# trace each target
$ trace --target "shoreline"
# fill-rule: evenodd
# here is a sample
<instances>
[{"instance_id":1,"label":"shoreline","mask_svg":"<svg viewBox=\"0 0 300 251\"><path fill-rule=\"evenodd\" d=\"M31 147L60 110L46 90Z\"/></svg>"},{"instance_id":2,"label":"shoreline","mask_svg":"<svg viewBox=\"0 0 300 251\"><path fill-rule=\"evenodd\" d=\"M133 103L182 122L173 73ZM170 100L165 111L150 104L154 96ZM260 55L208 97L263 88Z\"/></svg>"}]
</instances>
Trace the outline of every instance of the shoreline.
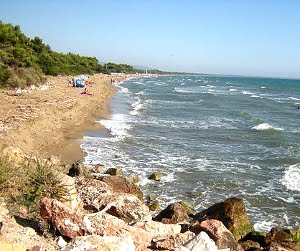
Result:
<instances>
[{"instance_id":1,"label":"shoreline","mask_svg":"<svg viewBox=\"0 0 300 251\"><path fill-rule=\"evenodd\" d=\"M83 138L84 130L98 130L102 126L95 122L96 118L108 116L109 103L114 93L116 88L111 84L111 80L116 81L120 81L132 76L131 75L113 76L109 76L102 74L97 74L88 77L93 84L86 87L94 95L80 95L83 89L71 87L68 83L68 76L48 77L46 84L38 88L32 87L22 91L21 95L16 95L14 90L2 90L0 93L2 112L0 112L0 149L2 150L7 147L11 147L20 148L24 153L41 157L58 156L63 164L71 164L82 159L86 155L80 146L80 142Z\"/></svg>"}]
</instances>

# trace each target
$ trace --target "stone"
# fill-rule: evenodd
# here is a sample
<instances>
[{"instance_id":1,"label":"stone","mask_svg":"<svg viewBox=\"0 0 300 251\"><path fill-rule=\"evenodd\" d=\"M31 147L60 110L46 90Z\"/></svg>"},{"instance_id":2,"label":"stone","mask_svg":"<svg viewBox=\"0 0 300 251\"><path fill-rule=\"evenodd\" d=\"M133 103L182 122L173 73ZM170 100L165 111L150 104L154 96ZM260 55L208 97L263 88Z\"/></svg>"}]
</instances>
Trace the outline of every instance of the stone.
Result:
<instances>
[{"instance_id":1,"label":"stone","mask_svg":"<svg viewBox=\"0 0 300 251\"><path fill-rule=\"evenodd\" d=\"M59 185L63 187L64 189L64 196L62 196L61 201L68 206L70 206L72 210L78 209L77 208L80 203L80 199L78 196L75 183L75 179L74 178L59 172L55 172L55 174L60 181Z\"/></svg>"},{"instance_id":2,"label":"stone","mask_svg":"<svg viewBox=\"0 0 300 251\"><path fill-rule=\"evenodd\" d=\"M179 203L173 203L163 210L155 217L154 218L155 221L158 221L167 224L175 224L180 222L184 222L189 220L189 217L185 208Z\"/></svg>"},{"instance_id":3,"label":"stone","mask_svg":"<svg viewBox=\"0 0 300 251\"><path fill-rule=\"evenodd\" d=\"M151 220L152 217L147 206L142 203L135 195L122 193L108 193L104 194L99 194L94 200L92 205L88 205L89 207L93 206L98 209L98 211L105 209L106 212L123 220L128 223L132 223L140 221L144 221Z\"/></svg>"},{"instance_id":4,"label":"stone","mask_svg":"<svg viewBox=\"0 0 300 251\"><path fill-rule=\"evenodd\" d=\"M10 161L12 161L17 164L21 164L26 158L26 156L24 152L19 148L10 146L3 149L2 154L3 152L3 155L7 156Z\"/></svg>"},{"instance_id":5,"label":"stone","mask_svg":"<svg viewBox=\"0 0 300 251\"><path fill-rule=\"evenodd\" d=\"M267 235L265 239L265 241L267 245L273 241L280 242L287 241L291 241L292 239L292 235L291 235L289 230L286 230L279 227L273 227L269 233Z\"/></svg>"},{"instance_id":6,"label":"stone","mask_svg":"<svg viewBox=\"0 0 300 251\"><path fill-rule=\"evenodd\" d=\"M83 214L79 212L74 212L58 201L54 199L43 198L40 202L40 213L42 218L52 224L54 228L58 230L63 235L73 239L79 236L93 235L110 236L114 236L123 238L132 237L137 250L145 250L150 244L153 234L144 230L144 229L127 225L124 221L108 214L104 212L100 212L92 214Z\"/></svg>"},{"instance_id":7,"label":"stone","mask_svg":"<svg viewBox=\"0 0 300 251\"><path fill-rule=\"evenodd\" d=\"M34 246L29 249L26 250L28 251L43 251L43 248L42 247L37 245L38 246Z\"/></svg>"},{"instance_id":8,"label":"stone","mask_svg":"<svg viewBox=\"0 0 300 251\"><path fill-rule=\"evenodd\" d=\"M136 184L140 182L141 182L141 178L139 176L135 175L131 175L127 177L127 180L132 183Z\"/></svg>"},{"instance_id":9,"label":"stone","mask_svg":"<svg viewBox=\"0 0 300 251\"><path fill-rule=\"evenodd\" d=\"M209 219L215 219L221 221L225 225L227 229L232 232L237 241L242 238L246 235L254 230L252 225L249 220L245 207L243 200L239 198L229 198L223 202L217 203L205 210L195 215L194 220L202 221Z\"/></svg>"},{"instance_id":10,"label":"stone","mask_svg":"<svg viewBox=\"0 0 300 251\"><path fill-rule=\"evenodd\" d=\"M164 237L159 237L152 240L152 242L151 247L160 250L169 250L174 249L179 247L190 240L195 237L195 234L191 232L184 232L186 233L181 233L174 235L168 235Z\"/></svg>"},{"instance_id":11,"label":"stone","mask_svg":"<svg viewBox=\"0 0 300 251\"><path fill-rule=\"evenodd\" d=\"M104 173L107 174L114 176L120 176L124 173L123 172L121 168L110 168Z\"/></svg>"},{"instance_id":12,"label":"stone","mask_svg":"<svg viewBox=\"0 0 300 251\"><path fill-rule=\"evenodd\" d=\"M251 250L255 249L260 250L261 247L259 243L254 241L248 240L246 241L240 241L239 243L243 249L243 250L247 250L246 251L250 249L253 249Z\"/></svg>"},{"instance_id":13,"label":"stone","mask_svg":"<svg viewBox=\"0 0 300 251\"><path fill-rule=\"evenodd\" d=\"M218 251L218 249L213 240L204 232L200 232L199 234L185 244L183 246L187 248L191 251Z\"/></svg>"},{"instance_id":14,"label":"stone","mask_svg":"<svg viewBox=\"0 0 300 251\"><path fill-rule=\"evenodd\" d=\"M77 237L71 242L68 245L64 250L67 251L87 251L85 250L94 251L106 250L113 251L135 251L135 246L131 237L122 238L118 237L110 236L88 235L90 236L83 236Z\"/></svg>"},{"instance_id":15,"label":"stone","mask_svg":"<svg viewBox=\"0 0 300 251\"><path fill-rule=\"evenodd\" d=\"M87 227L82 224L83 219L83 215L79 213L73 212L65 205L58 201L54 199L43 198L40 202L40 214L43 219L50 223L63 235L72 238L83 235L88 232Z\"/></svg>"},{"instance_id":16,"label":"stone","mask_svg":"<svg viewBox=\"0 0 300 251\"><path fill-rule=\"evenodd\" d=\"M0 250L7 251L26 251L27 249L27 248L18 243L8 243L1 241L0 242Z\"/></svg>"},{"instance_id":17,"label":"stone","mask_svg":"<svg viewBox=\"0 0 300 251\"><path fill-rule=\"evenodd\" d=\"M57 245L62 249L66 247L68 243L66 242L62 236L59 236L58 238Z\"/></svg>"},{"instance_id":18,"label":"stone","mask_svg":"<svg viewBox=\"0 0 300 251\"><path fill-rule=\"evenodd\" d=\"M73 163L67 175L71 176L72 177L80 176L83 175L84 171L84 167L83 166L80 162L75 162L77 163Z\"/></svg>"},{"instance_id":19,"label":"stone","mask_svg":"<svg viewBox=\"0 0 300 251\"><path fill-rule=\"evenodd\" d=\"M188 215L189 216L193 216L197 213L196 212L192 204L184 201L180 201L179 204L186 209L186 211Z\"/></svg>"},{"instance_id":20,"label":"stone","mask_svg":"<svg viewBox=\"0 0 300 251\"><path fill-rule=\"evenodd\" d=\"M155 201L152 201L147 205L150 211L159 211L160 209L160 205L158 201L157 200L153 200Z\"/></svg>"},{"instance_id":21,"label":"stone","mask_svg":"<svg viewBox=\"0 0 300 251\"><path fill-rule=\"evenodd\" d=\"M213 220L206 220L202 222L199 224L200 228L208 234L214 241L216 245L219 249L223 249L228 248L231 250L238 251L243 251L242 247L238 244L233 235L224 225L221 221L216 220L212 219Z\"/></svg>"},{"instance_id":22,"label":"stone","mask_svg":"<svg viewBox=\"0 0 300 251\"><path fill-rule=\"evenodd\" d=\"M101 178L101 182L102 181L106 183L111 187L112 187L114 192L126 193L135 195L136 196L142 201L143 201L143 194L141 190L136 184L129 182L126 178L118 176L105 176Z\"/></svg>"},{"instance_id":23,"label":"stone","mask_svg":"<svg viewBox=\"0 0 300 251\"><path fill-rule=\"evenodd\" d=\"M293 249L287 249L281 246L281 244L276 242L271 242L267 250L270 251L297 251Z\"/></svg>"},{"instance_id":24,"label":"stone","mask_svg":"<svg viewBox=\"0 0 300 251\"><path fill-rule=\"evenodd\" d=\"M267 234L268 233L263 233L255 231L252 231L252 232L248 234L241 240L239 241L249 241L247 240L259 243L262 247L266 246L265 238Z\"/></svg>"},{"instance_id":25,"label":"stone","mask_svg":"<svg viewBox=\"0 0 300 251\"><path fill-rule=\"evenodd\" d=\"M99 174L104 173L105 168L104 165L98 164L94 166L90 169L90 173L95 174Z\"/></svg>"},{"instance_id":26,"label":"stone","mask_svg":"<svg viewBox=\"0 0 300 251\"><path fill-rule=\"evenodd\" d=\"M138 222L133 225L133 226L144 230L152 235L152 238L165 237L163 236L174 235L179 234L181 231L181 226L176 224L163 224L163 223L150 220L151 221L142 222Z\"/></svg>"},{"instance_id":27,"label":"stone","mask_svg":"<svg viewBox=\"0 0 300 251\"><path fill-rule=\"evenodd\" d=\"M148 178L148 179L156 181L161 181L161 180L163 176L164 175L160 172L155 172L151 174Z\"/></svg>"}]
</instances>

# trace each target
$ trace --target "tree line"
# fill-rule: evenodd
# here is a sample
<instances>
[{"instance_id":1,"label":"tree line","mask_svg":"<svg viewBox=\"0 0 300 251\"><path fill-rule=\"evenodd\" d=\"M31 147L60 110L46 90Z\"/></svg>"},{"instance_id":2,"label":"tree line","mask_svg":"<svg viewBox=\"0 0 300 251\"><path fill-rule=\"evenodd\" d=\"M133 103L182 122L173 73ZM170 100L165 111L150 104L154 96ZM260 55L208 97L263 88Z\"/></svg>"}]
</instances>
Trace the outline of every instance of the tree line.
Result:
<instances>
[{"instance_id":1,"label":"tree line","mask_svg":"<svg viewBox=\"0 0 300 251\"><path fill-rule=\"evenodd\" d=\"M23 33L18 25L6 24L0 21L0 87L22 87L33 84L37 85L43 82L46 74L54 76L61 75L66 75L89 74L100 73L111 74L112 72L121 73L143 73L145 70L138 69L126 64L122 64L108 63L103 65L99 63L98 59L95 57L82 56L72 53L60 53L52 50L49 45L44 44L40 37L29 38ZM157 70L148 71L148 72L155 73L163 73Z\"/></svg>"}]
</instances>

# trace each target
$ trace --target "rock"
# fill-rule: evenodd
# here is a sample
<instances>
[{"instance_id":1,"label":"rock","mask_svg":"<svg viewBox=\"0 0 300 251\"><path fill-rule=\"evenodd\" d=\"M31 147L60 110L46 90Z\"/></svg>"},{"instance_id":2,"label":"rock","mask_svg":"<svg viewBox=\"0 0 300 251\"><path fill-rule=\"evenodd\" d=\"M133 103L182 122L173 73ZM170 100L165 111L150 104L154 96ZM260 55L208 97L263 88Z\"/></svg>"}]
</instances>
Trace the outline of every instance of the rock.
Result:
<instances>
[{"instance_id":1,"label":"rock","mask_svg":"<svg viewBox=\"0 0 300 251\"><path fill-rule=\"evenodd\" d=\"M74 163L73 163L67 175L72 176L70 177L82 176L84 172L84 168L82 164L78 162Z\"/></svg>"},{"instance_id":2,"label":"rock","mask_svg":"<svg viewBox=\"0 0 300 251\"><path fill-rule=\"evenodd\" d=\"M28 251L43 251L42 247L40 246L34 246L29 249L26 250Z\"/></svg>"},{"instance_id":3,"label":"rock","mask_svg":"<svg viewBox=\"0 0 300 251\"><path fill-rule=\"evenodd\" d=\"M187 248L191 251L218 251L218 250L213 240L204 232L200 232L199 234L189 241L184 245L183 246Z\"/></svg>"},{"instance_id":4,"label":"rock","mask_svg":"<svg viewBox=\"0 0 300 251\"><path fill-rule=\"evenodd\" d=\"M52 224L54 228L58 230L63 235L72 238L79 236L91 235L112 236L121 237L123 238L132 237L134 241L137 250L145 250L150 244L153 234L150 233L141 228L129 226L122 220L105 213L85 214L74 212L58 201L53 199L43 198L40 203L41 208L40 211L42 218Z\"/></svg>"},{"instance_id":5,"label":"rock","mask_svg":"<svg viewBox=\"0 0 300 251\"><path fill-rule=\"evenodd\" d=\"M180 205L185 208L188 215L189 216L193 216L197 213L196 212L192 204L184 201L182 201L178 203L180 204Z\"/></svg>"},{"instance_id":6,"label":"rock","mask_svg":"<svg viewBox=\"0 0 300 251\"><path fill-rule=\"evenodd\" d=\"M205 220L199 224L199 227L209 235L214 241L216 245L219 249L223 249L228 248L231 250L236 251L243 251L242 247L238 244L233 235L223 224L221 221L215 220Z\"/></svg>"},{"instance_id":7,"label":"rock","mask_svg":"<svg viewBox=\"0 0 300 251\"><path fill-rule=\"evenodd\" d=\"M7 147L2 151L3 155L7 156L11 162L12 161L16 163L16 164L20 164L25 160L26 156L24 152L19 148L10 146L11 147Z\"/></svg>"},{"instance_id":8,"label":"rock","mask_svg":"<svg viewBox=\"0 0 300 251\"><path fill-rule=\"evenodd\" d=\"M242 241L249 241L247 240L259 243L262 247L266 246L265 238L267 234L266 233L262 233L255 231L252 232L248 234L240 241L244 242Z\"/></svg>"},{"instance_id":9,"label":"rock","mask_svg":"<svg viewBox=\"0 0 300 251\"><path fill-rule=\"evenodd\" d=\"M239 243L243 249L243 250L247 250L246 251L250 249L253 250L253 249L262 250L259 248L261 248L260 244L257 242L250 240L246 240L248 241L243 241L239 242Z\"/></svg>"},{"instance_id":10,"label":"rock","mask_svg":"<svg viewBox=\"0 0 300 251\"><path fill-rule=\"evenodd\" d=\"M85 236L77 237L70 243L68 245L65 250L66 251L87 251L85 250L94 251L106 250L113 251L135 251L135 246L131 237L122 238L118 237L110 236L88 235L90 236Z\"/></svg>"},{"instance_id":11,"label":"rock","mask_svg":"<svg viewBox=\"0 0 300 251\"><path fill-rule=\"evenodd\" d=\"M114 192L126 193L135 195L136 196L142 201L143 201L143 194L141 190L136 184L129 182L126 178L118 176L104 176L106 177L102 177L101 180L106 183L112 187Z\"/></svg>"},{"instance_id":12,"label":"rock","mask_svg":"<svg viewBox=\"0 0 300 251\"><path fill-rule=\"evenodd\" d=\"M7 251L26 251L27 249L27 248L18 243L8 243L1 241L0 242L0 250Z\"/></svg>"},{"instance_id":13,"label":"rock","mask_svg":"<svg viewBox=\"0 0 300 251\"><path fill-rule=\"evenodd\" d=\"M99 174L104 173L105 168L104 165L98 164L94 166L90 169L90 173L95 174Z\"/></svg>"},{"instance_id":14,"label":"rock","mask_svg":"<svg viewBox=\"0 0 300 251\"><path fill-rule=\"evenodd\" d=\"M140 221L144 221L151 220L151 215L148 207L141 202L136 196L130 194L118 193L111 194L99 194L97 197L97 204L92 204L100 210L106 207L106 212L123 220L128 223L132 223Z\"/></svg>"},{"instance_id":15,"label":"rock","mask_svg":"<svg viewBox=\"0 0 300 251\"><path fill-rule=\"evenodd\" d=\"M280 242L287 241L291 241L292 239L292 235L291 235L289 230L286 230L279 227L275 227L271 229L271 230L267 235L265 239L265 241L267 245L273 241Z\"/></svg>"},{"instance_id":16,"label":"rock","mask_svg":"<svg viewBox=\"0 0 300 251\"><path fill-rule=\"evenodd\" d=\"M180 233L181 231L181 226L176 224L163 224L163 223L150 220L151 221L143 222L138 222L133 225L133 226L144 230L152 235L152 238L164 237L170 235L175 235Z\"/></svg>"},{"instance_id":17,"label":"rock","mask_svg":"<svg viewBox=\"0 0 300 251\"><path fill-rule=\"evenodd\" d=\"M223 202L215 204L207 209L195 215L194 219L201 221L209 219L215 219L221 221L233 234L237 241L254 230L252 225L249 220L245 207L243 200L238 198L229 198Z\"/></svg>"},{"instance_id":18,"label":"rock","mask_svg":"<svg viewBox=\"0 0 300 251\"><path fill-rule=\"evenodd\" d=\"M139 176L135 175L131 175L127 177L127 180L132 183L136 184L140 182L141 182L141 178Z\"/></svg>"},{"instance_id":19,"label":"rock","mask_svg":"<svg viewBox=\"0 0 300 251\"><path fill-rule=\"evenodd\" d=\"M88 232L87 227L82 224L83 219L83 215L72 211L59 201L53 199L43 198L40 202L40 214L43 219L50 223L63 235L72 238L83 235Z\"/></svg>"},{"instance_id":20,"label":"rock","mask_svg":"<svg viewBox=\"0 0 300 251\"><path fill-rule=\"evenodd\" d=\"M148 179L156 181L161 181L161 180L163 176L164 175L160 172L155 172L151 174L148 178Z\"/></svg>"},{"instance_id":21,"label":"rock","mask_svg":"<svg viewBox=\"0 0 300 251\"><path fill-rule=\"evenodd\" d=\"M121 168L110 168L104 173L107 174L114 176L120 176L124 173L123 172Z\"/></svg>"},{"instance_id":22,"label":"rock","mask_svg":"<svg viewBox=\"0 0 300 251\"><path fill-rule=\"evenodd\" d=\"M174 235L170 235L163 237L159 237L152 240L152 248L154 248L160 250L170 250L178 247L187 242L193 238L194 238L195 234L191 232L184 232L186 233L181 233Z\"/></svg>"},{"instance_id":23,"label":"rock","mask_svg":"<svg viewBox=\"0 0 300 251\"><path fill-rule=\"evenodd\" d=\"M58 238L57 245L62 249L66 247L68 243L66 242L62 236L59 236Z\"/></svg>"},{"instance_id":24,"label":"rock","mask_svg":"<svg viewBox=\"0 0 300 251\"><path fill-rule=\"evenodd\" d=\"M184 222L189 220L189 217L185 208L179 203L171 203L167 208L163 210L155 217L154 218L155 221L158 221L167 224L173 224L181 222Z\"/></svg>"},{"instance_id":25,"label":"rock","mask_svg":"<svg viewBox=\"0 0 300 251\"><path fill-rule=\"evenodd\" d=\"M60 181L60 183L59 185L63 187L64 191L64 196L62 196L61 201L68 206L70 206L73 210L77 209L77 208L80 203L80 199L78 196L75 184L75 179L69 176L62 173L56 172L55 174Z\"/></svg>"},{"instance_id":26,"label":"rock","mask_svg":"<svg viewBox=\"0 0 300 251\"><path fill-rule=\"evenodd\" d=\"M267 250L270 251L298 251L294 249L289 249L288 247L288 249L283 247L282 245L281 247L281 243L273 242L271 242L270 245Z\"/></svg>"},{"instance_id":27,"label":"rock","mask_svg":"<svg viewBox=\"0 0 300 251\"><path fill-rule=\"evenodd\" d=\"M160 209L160 205L158 201L157 200L153 200L155 201L152 201L147 205L150 211L159 211Z\"/></svg>"}]
</instances>

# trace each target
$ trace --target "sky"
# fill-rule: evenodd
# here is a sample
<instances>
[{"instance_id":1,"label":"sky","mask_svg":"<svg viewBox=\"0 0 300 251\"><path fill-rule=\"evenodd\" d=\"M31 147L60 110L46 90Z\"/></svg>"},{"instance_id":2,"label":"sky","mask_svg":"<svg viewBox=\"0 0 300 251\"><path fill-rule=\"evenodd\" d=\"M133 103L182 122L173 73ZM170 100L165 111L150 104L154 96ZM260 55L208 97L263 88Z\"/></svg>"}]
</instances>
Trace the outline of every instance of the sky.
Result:
<instances>
[{"instance_id":1,"label":"sky","mask_svg":"<svg viewBox=\"0 0 300 251\"><path fill-rule=\"evenodd\" d=\"M300 78L300 0L143 0L5 0L0 1L0 21L20 26L22 31L31 38L38 36L54 50L65 53L70 52L86 56L95 56L102 62L125 63L136 66L146 66L160 70L216 74L283 77Z\"/></svg>"}]
</instances>

